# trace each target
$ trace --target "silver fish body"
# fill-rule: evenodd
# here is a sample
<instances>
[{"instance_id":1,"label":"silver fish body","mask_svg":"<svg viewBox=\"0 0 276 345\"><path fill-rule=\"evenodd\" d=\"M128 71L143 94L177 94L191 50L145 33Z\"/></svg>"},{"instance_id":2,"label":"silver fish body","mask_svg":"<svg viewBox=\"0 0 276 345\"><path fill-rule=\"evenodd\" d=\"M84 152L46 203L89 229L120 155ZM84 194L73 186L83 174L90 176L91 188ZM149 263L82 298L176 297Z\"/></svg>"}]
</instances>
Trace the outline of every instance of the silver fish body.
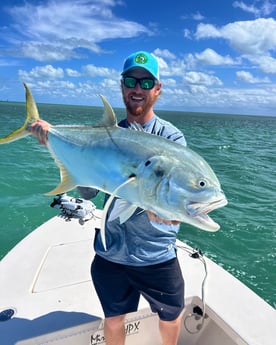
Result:
<instances>
[{"instance_id":1,"label":"silver fish body","mask_svg":"<svg viewBox=\"0 0 276 345\"><path fill-rule=\"evenodd\" d=\"M116 118L112 109L103 96L102 98L105 108L102 122L97 126L54 126L50 128L48 135L48 148L60 168L61 176L61 184L48 194L54 195L65 192L79 186L90 186L111 194L116 191L115 195L140 208L151 211L161 218L185 222L207 231L217 231L220 227L206 214L211 211L227 204L227 200L221 189L220 183L212 169L204 159L192 150L177 143L168 140L164 138L137 130L121 128L117 126ZM21 129L1 140L0 143L6 143L17 139L13 136L23 137ZM27 109L34 109L33 99L26 85L27 95ZM21 128L28 134L26 127L29 122L38 118L29 114L29 121L25 120L25 128Z\"/></svg>"}]
</instances>

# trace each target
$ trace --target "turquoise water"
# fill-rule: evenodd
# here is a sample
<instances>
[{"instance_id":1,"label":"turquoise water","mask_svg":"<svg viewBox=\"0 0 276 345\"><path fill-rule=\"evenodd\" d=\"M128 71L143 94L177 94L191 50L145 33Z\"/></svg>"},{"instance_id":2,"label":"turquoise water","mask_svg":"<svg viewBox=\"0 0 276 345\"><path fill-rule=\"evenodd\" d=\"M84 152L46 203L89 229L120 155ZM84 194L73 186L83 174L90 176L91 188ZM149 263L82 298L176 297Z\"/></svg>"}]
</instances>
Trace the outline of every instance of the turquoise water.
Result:
<instances>
[{"instance_id":1,"label":"turquoise water","mask_svg":"<svg viewBox=\"0 0 276 345\"><path fill-rule=\"evenodd\" d=\"M265 117L224 115L199 113L193 114L180 112L156 111L160 116L171 121L183 131L190 147L201 155L210 163L220 180L229 202L227 206L212 213L212 217L221 225L221 230L215 233L208 233L185 224L180 225L182 226L178 237L194 247L198 247L208 256L237 277L273 306L276 305L275 284L276 280L275 257L275 224L276 189L275 184L276 162L276 117ZM34 138L29 137L7 145L0 145L1 172L0 177L0 259L21 239L46 220L57 214L57 211L48 207L53 198L42 195L58 184L59 173L46 148L37 144ZM75 106L47 105L38 105L41 117L54 124L95 123L102 112L101 108ZM10 103L0 102L0 138L21 125L25 116L25 105L21 103ZM124 110L117 109L118 118L124 117Z\"/></svg>"}]
</instances>

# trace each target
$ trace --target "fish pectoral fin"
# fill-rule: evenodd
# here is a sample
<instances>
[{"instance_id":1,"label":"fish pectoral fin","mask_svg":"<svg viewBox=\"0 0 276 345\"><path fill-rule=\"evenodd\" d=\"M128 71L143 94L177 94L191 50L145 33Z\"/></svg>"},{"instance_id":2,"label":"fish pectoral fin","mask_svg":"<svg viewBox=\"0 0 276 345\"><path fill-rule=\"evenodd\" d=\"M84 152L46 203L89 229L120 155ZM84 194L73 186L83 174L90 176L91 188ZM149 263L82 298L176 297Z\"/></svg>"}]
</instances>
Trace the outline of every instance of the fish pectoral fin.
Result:
<instances>
[{"instance_id":1,"label":"fish pectoral fin","mask_svg":"<svg viewBox=\"0 0 276 345\"><path fill-rule=\"evenodd\" d=\"M122 211L121 215L119 217L120 220L120 224L122 224L128 220L134 213L136 211L137 207L136 205L131 204L126 210Z\"/></svg>"},{"instance_id":2,"label":"fish pectoral fin","mask_svg":"<svg viewBox=\"0 0 276 345\"><path fill-rule=\"evenodd\" d=\"M109 222L114 220L119 217L120 223L121 224L122 224L128 220L133 214L137 208L138 207L134 205L125 200L121 199L117 199L111 212L108 219Z\"/></svg>"},{"instance_id":3,"label":"fish pectoral fin","mask_svg":"<svg viewBox=\"0 0 276 345\"><path fill-rule=\"evenodd\" d=\"M136 177L134 176L130 176L127 180L118 186L112 193L108 199L104 207L103 214L102 213L100 232L101 236L103 245L105 251L107 250L105 232L105 226L107 214L109 208L112 202L116 196L116 193L124 186L131 182L135 181Z\"/></svg>"},{"instance_id":4,"label":"fish pectoral fin","mask_svg":"<svg viewBox=\"0 0 276 345\"><path fill-rule=\"evenodd\" d=\"M37 107L34 99L27 85L24 82L24 86L26 91L26 107L27 113L26 118L24 123L21 127L2 138L0 138L0 144L5 144L18 140L27 136L31 134L28 130L28 128L29 124L39 119L39 115Z\"/></svg>"},{"instance_id":5,"label":"fish pectoral fin","mask_svg":"<svg viewBox=\"0 0 276 345\"><path fill-rule=\"evenodd\" d=\"M57 163L60 169L60 171L61 183L54 189L47 193L44 194L46 195L55 195L64 193L77 187L77 186L74 179L64 166L60 161L56 160Z\"/></svg>"}]
</instances>

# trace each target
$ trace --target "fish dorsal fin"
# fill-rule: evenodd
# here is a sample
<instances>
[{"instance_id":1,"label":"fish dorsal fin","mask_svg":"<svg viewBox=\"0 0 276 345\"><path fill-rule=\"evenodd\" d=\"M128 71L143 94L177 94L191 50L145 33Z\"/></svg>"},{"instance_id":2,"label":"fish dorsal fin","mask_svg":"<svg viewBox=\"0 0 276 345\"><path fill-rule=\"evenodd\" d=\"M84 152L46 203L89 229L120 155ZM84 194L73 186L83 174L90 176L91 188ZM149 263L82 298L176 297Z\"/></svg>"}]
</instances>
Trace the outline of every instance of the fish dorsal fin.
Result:
<instances>
[{"instance_id":1,"label":"fish dorsal fin","mask_svg":"<svg viewBox=\"0 0 276 345\"><path fill-rule=\"evenodd\" d=\"M104 105L104 112L101 120L99 124L98 124L99 126L108 127L112 127L117 126L117 120L114 112L111 106L103 95L100 94L99 96L100 96Z\"/></svg>"}]
</instances>

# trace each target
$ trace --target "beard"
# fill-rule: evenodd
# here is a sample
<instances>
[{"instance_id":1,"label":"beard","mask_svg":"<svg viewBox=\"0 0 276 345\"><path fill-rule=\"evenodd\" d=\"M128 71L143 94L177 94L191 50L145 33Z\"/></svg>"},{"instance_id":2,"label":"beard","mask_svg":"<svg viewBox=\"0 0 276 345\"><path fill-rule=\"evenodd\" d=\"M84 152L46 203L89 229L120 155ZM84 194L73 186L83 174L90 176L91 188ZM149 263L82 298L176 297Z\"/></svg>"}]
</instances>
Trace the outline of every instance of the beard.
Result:
<instances>
[{"instance_id":1,"label":"beard","mask_svg":"<svg viewBox=\"0 0 276 345\"><path fill-rule=\"evenodd\" d=\"M141 104L135 104L137 103L131 100L131 95L128 96L128 99L123 93L123 100L126 107L128 113L133 116L140 116L147 113L153 106L157 98L156 96L147 98L147 100L140 103L143 103ZM139 103L141 102L136 102Z\"/></svg>"}]
</instances>

